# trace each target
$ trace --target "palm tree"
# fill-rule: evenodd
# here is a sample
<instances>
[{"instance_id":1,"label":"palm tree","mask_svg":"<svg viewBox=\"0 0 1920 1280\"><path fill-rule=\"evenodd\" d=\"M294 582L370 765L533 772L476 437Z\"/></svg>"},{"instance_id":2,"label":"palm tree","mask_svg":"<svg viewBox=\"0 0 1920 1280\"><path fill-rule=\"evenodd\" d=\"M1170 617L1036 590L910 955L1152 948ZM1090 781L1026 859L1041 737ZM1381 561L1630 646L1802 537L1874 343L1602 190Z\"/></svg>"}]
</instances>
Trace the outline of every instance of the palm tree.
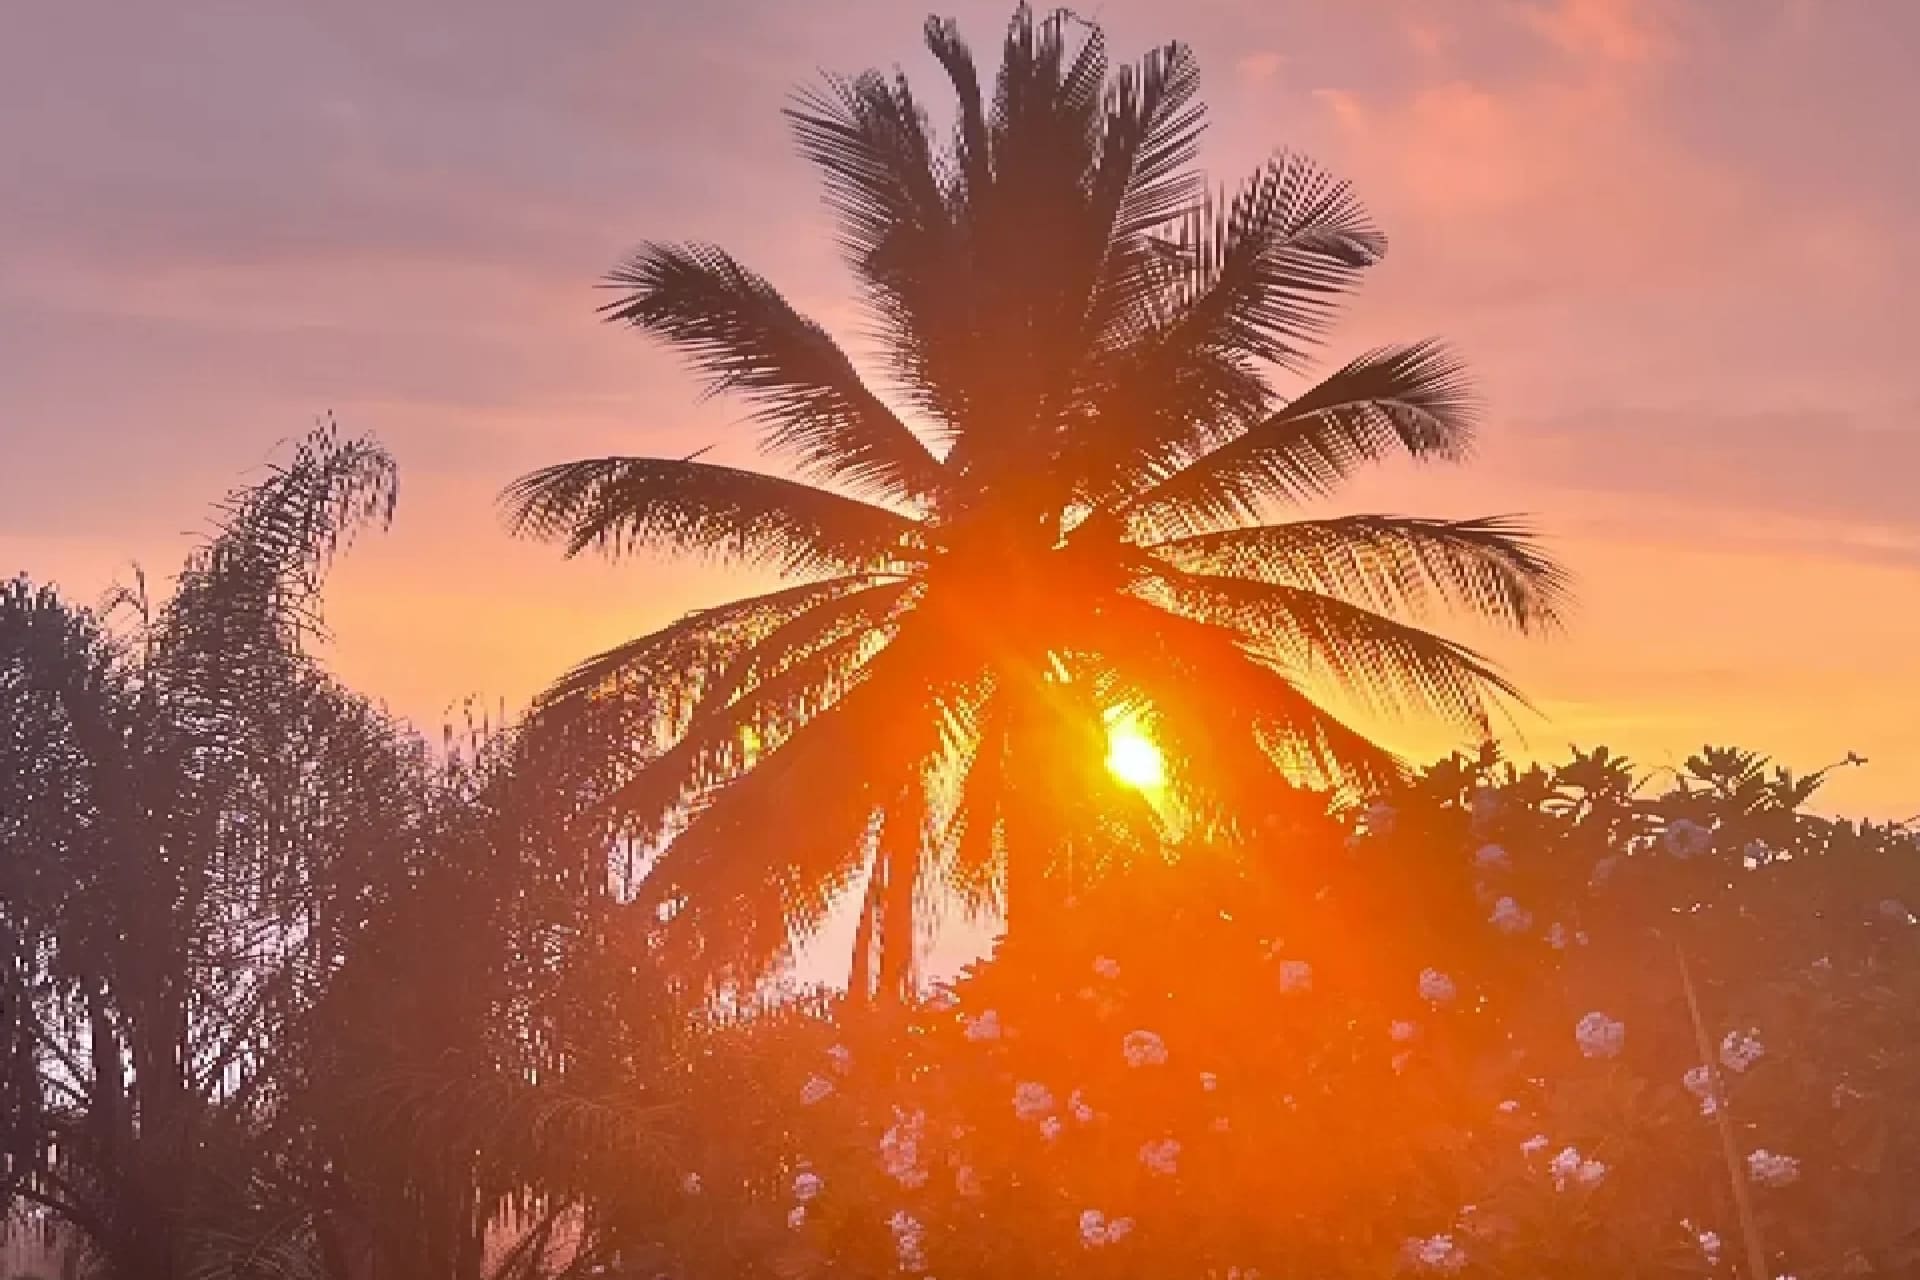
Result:
<instances>
[{"instance_id":1,"label":"palm tree","mask_svg":"<svg viewBox=\"0 0 1920 1280\"><path fill-rule=\"evenodd\" d=\"M1193 165L1204 117L1191 53L1172 43L1111 74L1101 31L1067 14L1037 21L1024 4L1013 17L990 98L952 21L928 20L925 35L958 100L951 134L936 132L905 78L870 72L801 96L789 113L802 154L818 168L896 396L883 401L826 331L718 247L649 242L611 274L607 314L677 347L716 389L745 396L767 444L798 479L686 458L608 457L565 463L524 476L505 495L517 530L564 540L567 552L667 549L774 567L794 584L699 612L582 663L543 695L543 713L613 724L627 769L605 797L630 834L662 850L645 881L647 899L714 960L764 966L818 926L840 894L866 878L853 981L863 988L876 947L885 990L910 982L914 942L936 903L958 899L1021 919L1074 875L1151 837L1151 807L1099 768L1104 719L1119 709L1141 721L1167 758L1169 791L1192 821L1231 828L1297 779L1365 791L1397 777L1396 760L1307 695L1323 685L1373 708L1438 713L1483 730L1490 703L1516 692L1481 655L1416 625L1419 614L1449 604L1525 632L1554 623L1564 577L1519 522L1371 516L1274 520L1287 506L1326 495L1361 465L1396 453L1449 462L1467 455L1476 410L1460 360L1437 341L1372 350L1288 398L1270 374L1299 374L1343 295L1386 246L1347 187L1297 156L1278 156L1231 194L1209 194Z\"/></svg>"}]
</instances>

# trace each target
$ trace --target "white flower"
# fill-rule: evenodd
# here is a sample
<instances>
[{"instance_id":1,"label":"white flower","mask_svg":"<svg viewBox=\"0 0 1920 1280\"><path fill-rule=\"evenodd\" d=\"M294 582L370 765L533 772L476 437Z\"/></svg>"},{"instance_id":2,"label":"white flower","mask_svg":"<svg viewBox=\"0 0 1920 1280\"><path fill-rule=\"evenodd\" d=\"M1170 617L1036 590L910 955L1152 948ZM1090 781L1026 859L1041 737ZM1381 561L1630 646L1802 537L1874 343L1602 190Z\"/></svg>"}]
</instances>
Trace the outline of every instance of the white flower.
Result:
<instances>
[{"instance_id":1,"label":"white flower","mask_svg":"<svg viewBox=\"0 0 1920 1280\"><path fill-rule=\"evenodd\" d=\"M1549 926L1546 935L1546 939L1551 947L1557 950L1563 950L1568 946L1569 938L1565 926L1559 922L1555 922Z\"/></svg>"},{"instance_id":2,"label":"white flower","mask_svg":"<svg viewBox=\"0 0 1920 1280\"><path fill-rule=\"evenodd\" d=\"M1138 1067L1164 1064L1168 1056L1164 1041L1155 1033L1145 1030L1136 1030L1128 1033L1123 1039L1123 1056L1130 1067Z\"/></svg>"},{"instance_id":3,"label":"white flower","mask_svg":"<svg viewBox=\"0 0 1920 1280\"><path fill-rule=\"evenodd\" d=\"M1077 1122L1084 1124L1092 1122L1095 1117L1095 1113L1093 1109L1085 1100L1081 1091L1076 1089L1070 1095L1068 1107L1069 1112Z\"/></svg>"},{"instance_id":4,"label":"white flower","mask_svg":"<svg viewBox=\"0 0 1920 1280\"><path fill-rule=\"evenodd\" d=\"M922 1223L904 1210L896 1210L887 1223L894 1237L898 1264L902 1270L916 1273L926 1270L924 1251L924 1227Z\"/></svg>"},{"instance_id":5,"label":"white flower","mask_svg":"<svg viewBox=\"0 0 1920 1280\"><path fill-rule=\"evenodd\" d=\"M1762 1147L1751 1153L1747 1159L1748 1173L1753 1180L1763 1186L1775 1188L1788 1186L1799 1178L1799 1161L1794 1157L1773 1153Z\"/></svg>"},{"instance_id":6,"label":"white flower","mask_svg":"<svg viewBox=\"0 0 1920 1280\"><path fill-rule=\"evenodd\" d=\"M1412 1238L1406 1241L1403 1251L1410 1265L1419 1270L1451 1275L1463 1269L1467 1262L1466 1254L1449 1233L1439 1233L1425 1238Z\"/></svg>"},{"instance_id":7,"label":"white flower","mask_svg":"<svg viewBox=\"0 0 1920 1280\"><path fill-rule=\"evenodd\" d=\"M1055 1101L1048 1088L1043 1084L1036 1082L1021 1082L1016 1087L1013 1097L1013 1107L1017 1118L1023 1121L1039 1120L1055 1110Z\"/></svg>"},{"instance_id":8,"label":"white flower","mask_svg":"<svg viewBox=\"0 0 1920 1280\"><path fill-rule=\"evenodd\" d=\"M1281 961L1279 968L1279 985L1282 992L1291 993L1311 990L1313 979L1312 966L1307 962L1295 959Z\"/></svg>"},{"instance_id":9,"label":"white flower","mask_svg":"<svg viewBox=\"0 0 1920 1280\"><path fill-rule=\"evenodd\" d=\"M1575 1036L1583 1055L1589 1058L1614 1058L1625 1048L1626 1030L1624 1023L1609 1017L1602 1012L1594 1011L1584 1016L1575 1027Z\"/></svg>"},{"instance_id":10,"label":"white flower","mask_svg":"<svg viewBox=\"0 0 1920 1280\"><path fill-rule=\"evenodd\" d=\"M1755 868L1771 860L1774 855L1773 849L1762 840L1755 839L1749 841L1743 848L1743 860L1746 867Z\"/></svg>"},{"instance_id":11,"label":"white flower","mask_svg":"<svg viewBox=\"0 0 1920 1280\"><path fill-rule=\"evenodd\" d=\"M976 1171L972 1166L963 1164L955 1171L955 1187L958 1194L964 1197L972 1198L980 1196L983 1192L982 1184Z\"/></svg>"},{"instance_id":12,"label":"white flower","mask_svg":"<svg viewBox=\"0 0 1920 1280\"><path fill-rule=\"evenodd\" d=\"M1756 1029L1730 1031L1721 1043L1719 1055L1722 1065L1736 1073L1744 1073L1764 1055L1765 1049Z\"/></svg>"},{"instance_id":13,"label":"white flower","mask_svg":"<svg viewBox=\"0 0 1920 1280\"><path fill-rule=\"evenodd\" d=\"M1531 926L1532 920L1531 913L1521 908L1511 896L1503 896L1497 901L1489 919L1490 923L1504 933L1513 934L1523 932Z\"/></svg>"},{"instance_id":14,"label":"white flower","mask_svg":"<svg viewBox=\"0 0 1920 1280\"><path fill-rule=\"evenodd\" d=\"M1144 1143L1138 1152L1140 1162L1152 1173L1169 1176L1177 1173L1177 1163L1182 1144L1176 1139L1168 1137Z\"/></svg>"},{"instance_id":15,"label":"white flower","mask_svg":"<svg viewBox=\"0 0 1920 1280\"><path fill-rule=\"evenodd\" d=\"M879 1144L882 1164L886 1173L907 1188L912 1189L924 1184L927 1178L925 1170L920 1167L919 1141L924 1129L924 1111L909 1113L896 1112L896 1122L883 1135Z\"/></svg>"},{"instance_id":16,"label":"white flower","mask_svg":"<svg viewBox=\"0 0 1920 1280\"><path fill-rule=\"evenodd\" d=\"M964 1034L967 1040L977 1042L995 1041L1001 1038L1002 1030L997 1011L990 1009L966 1022Z\"/></svg>"},{"instance_id":17,"label":"white flower","mask_svg":"<svg viewBox=\"0 0 1920 1280\"><path fill-rule=\"evenodd\" d=\"M1117 1217L1110 1220L1098 1209L1087 1209L1081 1213L1079 1221L1080 1236L1084 1247L1097 1248L1117 1243L1129 1234L1134 1226L1130 1217Z\"/></svg>"},{"instance_id":18,"label":"white flower","mask_svg":"<svg viewBox=\"0 0 1920 1280\"><path fill-rule=\"evenodd\" d=\"M1413 1040L1418 1033L1418 1027L1415 1022L1407 1020L1395 1020L1390 1027L1390 1038L1397 1043L1402 1043Z\"/></svg>"},{"instance_id":19,"label":"white flower","mask_svg":"<svg viewBox=\"0 0 1920 1280\"><path fill-rule=\"evenodd\" d=\"M850 1071L853 1059L851 1050L844 1045L836 1044L825 1051L834 1069L838 1074L845 1075Z\"/></svg>"},{"instance_id":20,"label":"white flower","mask_svg":"<svg viewBox=\"0 0 1920 1280\"><path fill-rule=\"evenodd\" d=\"M1662 835L1662 842L1669 853L1677 859L1686 860L1708 852L1711 848L1713 840L1711 830L1686 818L1676 818L1669 823Z\"/></svg>"},{"instance_id":21,"label":"white flower","mask_svg":"<svg viewBox=\"0 0 1920 1280\"><path fill-rule=\"evenodd\" d=\"M1607 1166L1599 1161L1583 1157L1576 1147L1567 1146L1549 1162L1548 1168L1553 1177L1556 1191L1565 1191L1569 1185L1590 1187L1598 1184L1605 1176Z\"/></svg>"},{"instance_id":22,"label":"white flower","mask_svg":"<svg viewBox=\"0 0 1920 1280\"><path fill-rule=\"evenodd\" d=\"M1700 1114L1704 1116L1712 1116L1718 1111L1718 1104L1714 1089L1711 1069L1705 1064L1699 1064L1685 1071L1682 1078L1684 1087L1699 1100Z\"/></svg>"},{"instance_id":23,"label":"white flower","mask_svg":"<svg viewBox=\"0 0 1920 1280\"><path fill-rule=\"evenodd\" d=\"M1715 1231L1704 1230L1697 1233L1697 1242L1703 1255L1710 1266L1717 1265L1722 1249L1721 1237Z\"/></svg>"},{"instance_id":24,"label":"white flower","mask_svg":"<svg viewBox=\"0 0 1920 1280\"><path fill-rule=\"evenodd\" d=\"M1506 850L1499 844L1490 843L1480 847L1474 854L1473 860L1476 867L1483 870L1504 869L1511 867L1511 859Z\"/></svg>"},{"instance_id":25,"label":"white flower","mask_svg":"<svg viewBox=\"0 0 1920 1280\"><path fill-rule=\"evenodd\" d=\"M805 1205L796 1205L789 1211L786 1220L790 1229L798 1230L805 1224L807 1213Z\"/></svg>"},{"instance_id":26,"label":"white flower","mask_svg":"<svg viewBox=\"0 0 1920 1280\"><path fill-rule=\"evenodd\" d=\"M1204 1092L1215 1092L1218 1087L1218 1076L1212 1071L1202 1071L1199 1076L1201 1086Z\"/></svg>"},{"instance_id":27,"label":"white flower","mask_svg":"<svg viewBox=\"0 0 1920 1280\"><path fill-rule=\"evenodd\" d=\"M1117 961L1102 955L1093 961L1093 970L1098 976L1108 979L1117 979L1120 974L1120 967Z\"/></svg>"},{"instance_id":28,"label":"white flower","mask_svg":"<svg viewBox=\"0 0 1920 1280\"><path fill-rule=\"evenodd\" d=\"M1050 1142L1058 1139L1063 1131L1065 1123L1056 1115L1048 1115L1041 1123L1039 1129L1041 1136L1046 1140Z\"/></svg>"},{"instance_id":29,"label":"white flower","mask_svg":"<svg viewBox=\"0 0 1920 1280\"><path fill-rule=\"evenodd\" d=\"M681 1187L684 1194L692 1196L701 1194L703 1187L701 1175L696 1172L688 1172L681 1180Z\"/></svg>"},{"instance_id":30,"label":"white flower","mask_svg":"<svg viewBox=\"0 0 1920 1280\"><path fill-rule=\"evenodd\" d=\"M813 1106L829 1096L834 1092L833 1082L825 1077L816 1074L810 1076L803 1086L800 1095L800 1101L803 1106Z\"/></svg>"},{"instance_id":31,"label":"white flower","mask_svg":"<svg viewBox=\"0 0 1920 1280\"><path fill-rule=\"evenodd\" d=\"M1549 1140L1545 1134L1537 1134L1520 1144L1520 1149L1525 1156L1534 1156L1545 1150L1549 1144Z\"/></svg>"},{"instance_id":32,"label":"white flower","mask_svg":"<svg viewBox=\"0 0 1920 1280\"><path fill-rule=\"evenodd\" d=\"M804 1171L795 1176L792 1186L792 1193L795 1199L803 1204L815 1199L824 1189L824 1180L817 1174L810 1171Z\"/></svg>"},{"instance_id":33,"label":"white flower","mask_svg":"<svg viewBox=\"0 0 1920 1280\"><path fill-rule=\"evenodd\" d=\"M1509 1115L1517 1113L1520 1105L1517 1100L1507 1099L1497 1104L1496 1111L1502 1114Z\"/></svg>"},{"instance_id":34,"label":"white flower","mask_svg":"<svg viewBox=\"0 0 1920 1280\"><path fill-rule=\"evenodd\" d=\"M1451 978L1446 974L1434 968L1426 968L1420 974L1418 980L1418 992L1421 998L1434 1005L1438 1005L1452 1002L1457 997L1457 990Z\"/></svg>"}]
</instances>

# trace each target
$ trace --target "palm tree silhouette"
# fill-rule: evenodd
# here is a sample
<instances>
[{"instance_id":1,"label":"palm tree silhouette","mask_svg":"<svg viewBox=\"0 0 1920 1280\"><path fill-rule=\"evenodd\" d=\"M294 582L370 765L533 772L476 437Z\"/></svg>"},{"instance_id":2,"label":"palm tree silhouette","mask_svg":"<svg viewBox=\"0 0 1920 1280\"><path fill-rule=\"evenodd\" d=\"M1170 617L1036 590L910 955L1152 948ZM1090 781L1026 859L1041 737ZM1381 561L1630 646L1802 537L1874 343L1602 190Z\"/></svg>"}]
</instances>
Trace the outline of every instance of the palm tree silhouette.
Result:
<instances>
[{"instance_id":1,"label":"palm tree silhouette","mask_svg":"<svg viewBox=\"0 0 1920 1280\"><path fill-rule=\"evenodd\" d=\"M568 553L664 548L774 566L797 584L702 611L583 663L543 695L542 714L610 725L620 762L606 799L626 832L663 849L644 881L646 899L711 960L763 966L819 926L836 900L866 878L852 984L895 993L911 982L915 944L941 902L1004 910L1010 926L1044 905L1064 881L1153 838L1152 806L1101 770L1105 717L1120 707L1144 722L1167 759L1168 787L1189 820L1229 830L1301 780L1365 790L1397 776L1394 757L1308 698L1302 684L1320 681L1374 708L1436 712L1484 730L1490 700L1516 692L1482 657L1407 620L1449 604L1526 632L1554 622L1564 576L1518 522L1368 515L1272 522L1275 509L1327 494L1360 465L1400 451L1419 459L1460 460L1473 434L1474 404L1460 361L1436 341L1371 350L1290 399L1274 390L1269 372L1299 373L1342 296L1386 246L1347 187L1299 157L1278 156L1232 194L1209 194L1193 165L1204 117L1191 53L1172 43L1111 74L1101 31L1066 14L1037 21L1023 4L1013 18L990 99L952 21L929 19L924 34L958 98L955 128L937 135L904 76L870 72L801 96L789 112L802 153L819 169L901 410L871 391L830 335L720 248L648 243L609 278L622 294L603 310L679 349L716 389L747 397L768 446L790 459L796 479L685 458L611 457L565 463L522 477L505 495L517 530L564 540Z\"/></svg>"}]
</instances>

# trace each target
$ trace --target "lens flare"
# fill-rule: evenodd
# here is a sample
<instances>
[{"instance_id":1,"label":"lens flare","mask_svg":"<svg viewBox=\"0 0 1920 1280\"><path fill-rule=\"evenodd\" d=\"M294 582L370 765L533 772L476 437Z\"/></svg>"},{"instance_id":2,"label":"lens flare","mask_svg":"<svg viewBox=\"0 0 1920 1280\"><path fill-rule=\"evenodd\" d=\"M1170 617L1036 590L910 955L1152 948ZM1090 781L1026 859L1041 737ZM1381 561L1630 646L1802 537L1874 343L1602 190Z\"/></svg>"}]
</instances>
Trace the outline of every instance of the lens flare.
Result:
<instances>
[{"instance_id":1,"label":"lens flare","mask_svg":"<svg viewBox=\"0 0 1920 1280\"><path fill-rule=\"evenodd\" d=\"M1121 783L1143 791L1160 789L1165 783L1165 762L1160 749L1139 726L1123 720L1110 726L1108 732L1107 768Z\"/></svg>"}]
</instances>

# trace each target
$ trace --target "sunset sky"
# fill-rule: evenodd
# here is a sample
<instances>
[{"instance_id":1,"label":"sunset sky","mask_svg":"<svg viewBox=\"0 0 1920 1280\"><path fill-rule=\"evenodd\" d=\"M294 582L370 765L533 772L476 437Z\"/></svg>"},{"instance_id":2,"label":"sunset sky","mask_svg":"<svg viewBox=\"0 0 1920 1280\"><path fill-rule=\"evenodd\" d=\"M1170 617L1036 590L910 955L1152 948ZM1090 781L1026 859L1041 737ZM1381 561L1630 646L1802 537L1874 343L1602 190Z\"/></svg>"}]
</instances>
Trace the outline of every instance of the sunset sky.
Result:
<instances>
[{"instance_id":1,"label":"sunset sky","mask_svg":"<svg viewBox=\"0 0 1920 1280\"><path fill-rule=\"evenodd\" d=\"M851 342L860 328L811 174L792 152L779 108L820 70L903 64L938 102L917 6L889 0L230 1L10 5L0 74L0 562L91 602L136 561L157 575L175 567L215 498L323 412L385 441L402 465L396 526L354 549L332 593L333 664L348 680L431 728L469 695L511 709L572 660L763 579L695 563L562 561L552 547L509 540L493 502L502 484L538 464L609 452L687 453L742 465L757 457L739 405L705 400L674 358L596 319L594 281L642 238L722 242ZM1211 177L1233 182L1275 148L1300 149L1354 182L1393 243L1327 348L1330 363L1383 341L1445 335L1473 361L1490 409L1478 460L1464 469L1383 468L1338 506L1426 514L1531 513L1578 575L1580 608L1561 639L1489 644L1538 705L1515 722L1527 748L1606 742L1648 765L1676 763L1705 740L1753 746L1807 769L1859 750L1872 764L1835 779L1821 808L1898 819L1920 810L1920 185L1911 121L1920 117L1920 2L1870 0L1109 0L1090 6L1122 57L1173 37L1196 47L1212 112L1203 158ZM1011 0L947 3L991 62ZM1422 755L1450 745L1446 732L1394 726L1388 740Z\"/></svg>"}]
</instances>

